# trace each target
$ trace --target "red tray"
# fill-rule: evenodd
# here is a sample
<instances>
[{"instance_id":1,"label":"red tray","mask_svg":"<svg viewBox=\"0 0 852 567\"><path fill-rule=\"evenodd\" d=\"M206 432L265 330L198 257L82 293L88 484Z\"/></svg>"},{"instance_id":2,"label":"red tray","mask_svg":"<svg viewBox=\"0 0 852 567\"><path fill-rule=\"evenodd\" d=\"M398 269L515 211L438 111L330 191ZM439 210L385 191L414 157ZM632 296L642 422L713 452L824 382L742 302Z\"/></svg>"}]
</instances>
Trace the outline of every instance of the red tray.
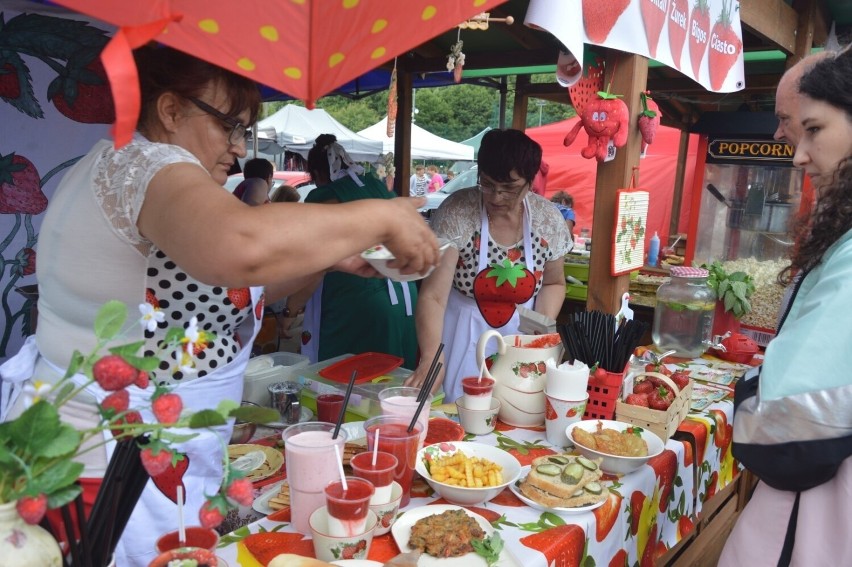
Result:
<instances>
[{"instance_id":1,"label":"red tray","mask_svg":"<svg viewBox=\"0 0 852 567\"><path fill-rule=\"evenodd\" d=\"M358 384L369 381L385 374L400 366L403 362L403 358L388 354L373 352L367 352L347 358L320 370L318 374L324 378L337 382L348 384L353 371L357 370L358 374L354 383Z\"/></svg>"}]
</instances>

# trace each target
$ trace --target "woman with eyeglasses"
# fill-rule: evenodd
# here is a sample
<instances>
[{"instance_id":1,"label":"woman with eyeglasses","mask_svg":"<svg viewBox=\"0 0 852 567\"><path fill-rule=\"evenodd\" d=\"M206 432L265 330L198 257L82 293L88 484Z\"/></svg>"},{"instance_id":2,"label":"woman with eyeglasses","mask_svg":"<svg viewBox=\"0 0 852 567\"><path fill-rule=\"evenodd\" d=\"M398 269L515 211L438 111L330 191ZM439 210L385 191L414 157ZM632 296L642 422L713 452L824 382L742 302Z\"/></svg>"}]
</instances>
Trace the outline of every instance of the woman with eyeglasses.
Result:
<instances>
[{"instance_id":1,"label":"woman with eyeglasses","mask_svg":"<svg viewBox=\"0 0 852 567\"><path fill-rule=\"evenodd\" d=\"M422 282L416 312L416 323L422 363L407 381L407 385L420 386L441 343L445 345L440 358L443 366L433 389L443 386L445 401L450 402L462 395L461 378L480 374L475 359L475 345L484 330L496 329L503 335L516 334L519 326L518 306L523 306L555 319L564 301L565 287L562 258L572 247L571 237L560 214L548 200L531 192L530 187L540 167L542 154L540 145L520 130L490 130L483 138L478 155L479 186L458 191L447 197L433 215L431 225L436 234L451 241L453 246L445 252L437 269Z\"/></svg>"},{"instance_id":2,"label":"woman with eyeglasses","mask_svg":"<svg viewBox=\"0 0 852 567\"><path fill-rule=\"evenodd\" d=\"M36 334L2 372L4 394L20 392L25 381L56 382L63 376L75 350L92 351L94 319L99 308L110 299L124 302L130 311L157 315L150 327L133 326L118 343L141 341L143 354L153 356L169 327L194 326L209 339L188 363L179 352L170 354L150 376L151 382L171 386L189 410L215 408L221 400L241 401L244 370L262 317L265 285L270 301L304 285L317 273L335 267L359 274L376 275L357 254L380 242L392 250L405 273L424 272L438 261L437 240L416 210L423 200L405 198L345 203L337 206L279 203L250 208L222 187L235 160L246 155L246 134L259 113L260 96L255 82L170 48L147 46L135 52L142 93L138 132L128 145L116 150L111 140L102 140L70 169L52 197L41 228L38 246L39 320ZM148 484L130 519L116 553L117 566L147 566L154 555L156 537L177 527L176 484L184 485L186 518L195 519L207 493L214 494L222 478L222 452L230 437L230 427L222 427L177 445L188 458L186 470ZM62 419L81 429L98 421L97 404L109 393L93 385L63 407ZM107 449L100 445L84 455L85 502L91 506L108 462ZM131 386L130 408L146 408L153 384L146 390ZM23 409L23 395L16 404L4 395L2 413L12 418Z\"/></svg>"}]
</instances>

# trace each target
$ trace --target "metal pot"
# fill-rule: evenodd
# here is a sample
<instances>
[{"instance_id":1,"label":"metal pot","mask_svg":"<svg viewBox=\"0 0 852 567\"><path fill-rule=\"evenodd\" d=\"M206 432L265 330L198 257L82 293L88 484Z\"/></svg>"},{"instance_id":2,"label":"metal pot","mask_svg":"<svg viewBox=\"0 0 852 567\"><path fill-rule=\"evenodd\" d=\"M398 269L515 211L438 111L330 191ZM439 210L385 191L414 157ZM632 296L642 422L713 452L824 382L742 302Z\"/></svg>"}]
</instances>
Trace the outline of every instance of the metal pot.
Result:
<instances>
[{"instance_id":1,"label":"metal pot","mask_svg":"<svg viewBox=\"0 0 852 567\"><path fill-rule=\"evenodd\" d=\"M772 233L786 233L789 229L789 221L792 209L792 205L789 203L767 201L764 206L760 222L760 230Z\"/></svg>"}]
</instances>

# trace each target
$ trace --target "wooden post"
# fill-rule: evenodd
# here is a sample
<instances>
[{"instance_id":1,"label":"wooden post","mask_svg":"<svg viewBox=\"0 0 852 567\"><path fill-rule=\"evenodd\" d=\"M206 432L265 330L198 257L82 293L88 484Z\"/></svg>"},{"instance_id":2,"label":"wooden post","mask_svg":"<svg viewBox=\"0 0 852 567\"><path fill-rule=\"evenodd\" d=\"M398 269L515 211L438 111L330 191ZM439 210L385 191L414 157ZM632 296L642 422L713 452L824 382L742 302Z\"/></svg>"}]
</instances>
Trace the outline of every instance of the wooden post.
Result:
<instances>
[{"instance_id":1,"label":"wooden post","mask_svg":"<svg viewBox=\"0 0 852 567\"><path fill-rule=\"evenodd\" d=\"M412 75L401 64L398 68L397 87L397 114L394 145L394 160L396 169L394 183L394 191L401 196L409 196L409 181L411 173L411 151L410 147L412 107L412 88L413 82Z\"/></svg>"},{"instance_id":2,"label":"wooden post","mask_svg":"<svg viewBox=\"0 0 852 567\"><path fill-rule=\"evenodd\" d=\"M598 165L596 183L592 242L587 303L587 310L598 310L612 314L618 312L622 294L627 291L629 284L629 275L611 276L611 260L613 252L613 237L615 225L616 190L629 187L634 167L638 167L641 148L641 136L637 126L640 106L640 93L646 89L648 66L646 57L607 49L605 85L610 85L610 92L622 96L629 109L629 136L626 146L618 148L614 160Z\"/></svg>"},{"instance_id":3,"label":"wooden post","mask_svg":"<svg viewBox=\"0 0 852 567\"><path fill-rule=\"evenodd\" d=\"M513 107L512 128L524 131L526 128L526 121L528 106L528 96L526 90L530 83L530 75L519 75L516 77L515 94Z\"/></svg>"}]
</instances>

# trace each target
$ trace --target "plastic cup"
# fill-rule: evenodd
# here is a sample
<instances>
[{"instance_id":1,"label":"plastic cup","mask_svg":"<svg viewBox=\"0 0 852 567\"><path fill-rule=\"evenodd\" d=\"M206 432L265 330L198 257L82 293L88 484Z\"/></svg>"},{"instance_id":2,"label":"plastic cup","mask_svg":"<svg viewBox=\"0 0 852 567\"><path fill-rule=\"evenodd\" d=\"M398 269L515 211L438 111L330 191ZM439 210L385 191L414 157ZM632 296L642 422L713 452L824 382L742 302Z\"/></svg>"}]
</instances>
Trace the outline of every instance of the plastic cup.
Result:
<instances>
[{"instance_id":1,"label":"plastic cup","mask_svg":"<svg viewBox=\"0 0 852 567\"><path fill-rule=\"evenodd\" d=\"M567 400L555 397L545 391L545 424L546 438L549 443L557 447L568 447L573 445L573 441L568 438L566 430L569 425L582 419L589 397L587 392L581 399Z\"/></svg>"},{"instance_id":2,"label":"plastic cup","mask_svg":"<svg viewBox=\"0 0 852 567\"><path fill-rule=\"evenodd\" d=\"M373 452L369 451L356 454L350 460L350 465L356 477L365 479L372 483L375 488L375 492L370 501L370 506L389 503L391 498L394 475L398 462L397 458L391 453L380 451L376 452L376 465L372 464Z\"/></svg>"},{"instance_id":3,"label":"plastic cup","mask_svg":"<svg viewBox=\"0 0 852 567\"><path fill-rule=\"evenodd\" d=\"M342 456L347 437L343 429L339 433L337 439L332 439L335 424L320 422L306 422L293 425L284 430L282 435L285 445L285 461L290 490L291 523L294 529L304 534L310 534L309 518L314 511L326 504L324 490L329 483L339 478L339 474L334 446L337 445Z\"/></svg>"},{"instance_id":4,"label":"plastic cup","mask_svg":"<svg viewBox=\"0 0 852 567\"><path fill-rule=\"evenodd\" d=\"M158 554L149 565L149 567L165 567L176 564L180 560L195 560L199 566L204 565L215 567L227 567L227 564L222 559L217 557L214 552L206 549L190 547L182 547L175 549L167 550Z\"/></svg>"},{"instance_id":5,"label":"plastic cup","mask_svg":"<svg viewBox=\"0 0 852 567\"><path fill-rule=\"evenodd\" d=\"M420 394L420 389L412 387L391 387L383 390L378 394L383 416L394 416L407 420L406 425L410 424L419 404L416 397ZM423 447L428 430L428 424L430 409L433 398L430 393L417 420L420 430L420 436L418 444L418 449Z\"/></svg>"},{"instance_id":6,"label":"plastic cup","mask_svg":"<svg viewBox=\"0 0 852 567\"><path fill-rule=\"evenodd\" d=\"M321 394L316 398L317 414L317 420L322 422L337 423L340 413L343 409L344 396L339 394Z\"/></svg>"},{"instance_id":7,"label":"plastic cup","mask_svg":"<svg viewBox=\"0 0 852 567\"><path fill-rule=\"evenodd\" d=\"M486 410L490 409L493 389L495 381L492 379L484 377L481 379L477 376L462 378L463 398L464 407L471 410Z\"/></svg>"},{"instance_id":8,"label":"plastic cup","mask_svg":"<svg viewBox=\"0 0 852 567\"><path fill-rule=\"evenodd\" d=\"M332 482L325 488L326 504L328 512L328 525L329 535L335 537L350 537L364 533L369 509L369 502L375 491L372 483L362 478L346 477L347 486L344 491L342 480L337 480Z\"/></svg>"},{"instance_id":9,"label":"plastic cup","mask_svg":"<svg viewBox=\"0 0 852 567\"><path fill-rule=\"evenodd\" d=\"M394 479L402 488L402 500L400 506L404 507L410 502L410 493L417 457L420 432L419 424L416 424L411 432L406 431L410 421L396 416L383 415L370 418L365 423L365 430L367 434L368 449L372 452L375 442L375 432L379 430L378 450L390 453L395 456L398 462L394 474Z\"/></svg>"},{"instance_id":10,"label":"plastic cup","mask_svg":"<svg viewBox=\"0 0 852 567\"><path fill-rule=\"evenodd\" d=\"M166 533L159 538L156 543L156 549L160 553L181 547L189 547L205 549L216 552L215 551L219 541L219 535L214 529L197 526L190 526L185 528L186 541L181 546L179 542L179 534L178 530Z\"/></svg>"}]
</instances>

